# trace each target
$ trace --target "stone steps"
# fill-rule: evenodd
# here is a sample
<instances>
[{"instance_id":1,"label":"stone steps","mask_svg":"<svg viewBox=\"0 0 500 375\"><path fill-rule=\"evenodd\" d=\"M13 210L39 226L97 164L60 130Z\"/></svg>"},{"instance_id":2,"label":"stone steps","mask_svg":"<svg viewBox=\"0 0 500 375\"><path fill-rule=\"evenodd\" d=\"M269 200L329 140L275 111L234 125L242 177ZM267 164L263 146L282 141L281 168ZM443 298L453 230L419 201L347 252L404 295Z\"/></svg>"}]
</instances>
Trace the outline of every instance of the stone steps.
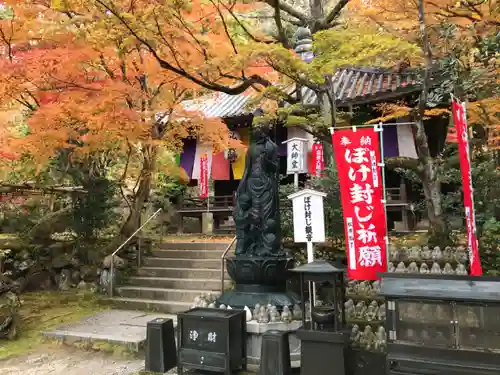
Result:
<instances>
[{"instance_id":1,"label":"stone steps","mask_svg":"<svg viewBox=\"0 0 500 375\"><path fill-rule=\"evenodd\" d=\"M173 278L184 278L188 279L195 278L203 278L217 280L215 279L220 279L220 269L202 269L188 268L166 267L140 267L138 274L140 276L158 277Z\"/></svg>"},{"instance_id":2,"label":"stone steps","mask_svg":"<svg viewBox=\"0 0 500 375\"><path fill-rule=\"evenodd\" d=\"M153 300L174 301L192 303L196 297L204 293L210 292L214 295L218 296L221 292L213 291L207 291L207 289L202 290L178 289L173 289L137 286L125 286L117 288L117 292L121 297L130 298L137 298Z\"/></svg>"},{"instance_id":3,"label":"stone steps","mask_svg":"<svg viewBox=\"0 0 500 375\"><path fill-rule=\"evenodd\" d=\"M226 249L229 243L223 242L225 243L205 242L164 242L160 245L160 249L167 250L214 250L222 252Z\"/></svg>"},{"instance_id":4,"label":"stone steps","mask_svg":"<svg viewBox=\"0 0 500 375\"><path fill-rule=\"evenodd\" d=\"M151 256L144 257L142 267L138 269L137 275L128 279L125 285L118 286L116 290L116 297L111 299L111 303L118 308L136 310L153 311L173 314L188 310L196 297L204 293L220 294L221 282L221 257L229 243L171 242L165 242L151 252ZM232 282L225 271L225 287L229 288Z\"/></svg>"},{"instance_id":5,"label":"stone steps","mask_svg":"<svg viewBox=\"0 0 500 375\"><path fill-rule=\"evenodd\" d=\"M138 276L136 277L130 277L128 281L130 285L140 286L157 288L174 289L186 288L190 290L202 290L206 289L211 290L219 290L221 286L219 278L218 280L210 279L194 279L174 278L152 277L142 277ZM226 288L231 285L230 279L226 278L225 283Z\"/></svg>"},{"instance_id":6,"label":"stone steps","mask_svg":"<svg viewBox=\"0 0 500 375\"><path fill-rule=\"evenodd\" d=\"M123 309L129 310L152 311L161 313L172 314L176 314L188 310L193 302L164 301L158 300L153 300L141 298L134 298L114 297L112 300L113 305Z\"/></svg>"},{"instance_id":7,"label":"stone steps","mask_svg":"<svg viewBox=\"0 0 500 375\"><path fill-rule=\"evenodd\" d=\"M168 249L166 250L160 249L152 251L151 256L157 258L178 258L203 259L220 260L224 250L190 250Z\"/></svg>"},{"instance_id":8,"label":"stone steps","mask_svg":"<svg viewBox=\"0 0 500 375\"><path fill-rule=\"evenodd\" d=\"M145 267L157 267L180 268L210 269L217 269L221 267L221 259L207 259L185 258L174 258L152 257L146 257L143 263Z\"/></svg>"}]
</instances>

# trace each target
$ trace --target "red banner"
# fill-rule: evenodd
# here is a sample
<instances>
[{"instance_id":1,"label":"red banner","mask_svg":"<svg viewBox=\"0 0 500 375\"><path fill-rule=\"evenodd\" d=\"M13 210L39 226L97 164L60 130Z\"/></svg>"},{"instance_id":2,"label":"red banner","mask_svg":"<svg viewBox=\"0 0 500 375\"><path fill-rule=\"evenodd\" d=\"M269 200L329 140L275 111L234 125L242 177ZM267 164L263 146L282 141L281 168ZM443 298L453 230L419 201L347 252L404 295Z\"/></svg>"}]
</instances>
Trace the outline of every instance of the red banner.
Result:
<instances>
[{"instance_id":1,"label":"red banner","mask_svg":"<svg viewBox=\"0 0 500 375\"><path fill-rule=\"evenodd\" d=\"M380 159L379 137L374 128L364 128L353 130L343 130L335 131L332 138L338 172L344 218L348 265L348 277L357 280L377 280L377 273L387 271L386 217L383 201L383 186L381 172L379 167Z\"/></svg>"},{"instance_id":2,"label":"red banner","mask_svg":"<svg viewBox=\"0 0 500 375\"><path fill-rule=\"evenodd\" d=\"M470 274L474 276L479 276L483 274L479 256L478 245L476 234L474 206L473 203L473 195L469 149L468 134L465 104L453 99L452 104L453 115L457 136L457 140L459 152L462 178L463 183L464 201L467 235L470 266Z\"/></svg>"},{"instance_id":3,"label":"red banner","mask_svg":"<svg viewBox=\"0 0 500 375\"><path fill-rule=\"evenodd\" d=\"M323 175L324 165L323 147L322 144L318 143L314 143L312 147L312 168L311 174L317 177L321 177Z\"/></svg>"},{"instance_id":4,"label":"red banner","mask_svg":"<svg viewBox=\"0 0 500 375\"><path fill-rule=\"evenodd\" d=\"M203 198L208 198L209 193L208 182L208 154L204 154L200 156L200 178L199 182L200 194L200 198L205 199Z\"/></svg>"}]
</instances>

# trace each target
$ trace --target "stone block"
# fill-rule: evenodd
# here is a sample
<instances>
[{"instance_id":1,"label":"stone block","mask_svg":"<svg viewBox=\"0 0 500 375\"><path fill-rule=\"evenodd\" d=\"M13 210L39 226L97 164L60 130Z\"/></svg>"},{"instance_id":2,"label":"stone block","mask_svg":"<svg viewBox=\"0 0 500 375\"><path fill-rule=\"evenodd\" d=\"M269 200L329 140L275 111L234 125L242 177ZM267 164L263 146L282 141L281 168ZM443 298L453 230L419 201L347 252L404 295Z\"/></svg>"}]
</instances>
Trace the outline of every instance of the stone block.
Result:
<instances>
[{"instance_id":1,"label":"stone block","mask_svg":"<svg viewBox=\"0 0 500 375\"><path fill-rule=\"evenodd\" d=\"M263 324L254 320L247 323L247 357L249 369L256 370L260 365L262 337L265 332L273 330L276 331L282 331L289 332L290 358L292 368L300 367L300 354L301 344L295 332L302 326L302 321L293 321L290 323L286 323L280 322Z\"/></svg>"},{"instance_id":2,"label":"stone block","mask_svg":"<svg viewBox=\"0 0 500 375\"><path fill-rule=\"evenodd\" d=\"M203 213L202 214L202 234L209 235L213 234L214 223L213 214L214 213L209 212L205 212Z\"/></svg>"}]
</instances>

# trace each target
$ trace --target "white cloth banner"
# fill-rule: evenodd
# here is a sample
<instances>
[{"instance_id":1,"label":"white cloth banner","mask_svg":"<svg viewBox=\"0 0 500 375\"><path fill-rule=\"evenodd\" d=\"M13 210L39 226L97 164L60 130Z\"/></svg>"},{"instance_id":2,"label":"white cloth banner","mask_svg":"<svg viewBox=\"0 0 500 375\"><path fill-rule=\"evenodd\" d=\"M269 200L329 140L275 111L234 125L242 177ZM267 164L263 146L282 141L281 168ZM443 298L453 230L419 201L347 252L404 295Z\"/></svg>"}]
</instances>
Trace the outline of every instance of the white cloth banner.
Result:
<instances>
[{"instance_id":1,"label":"white cloth banner","mask_svg":"<svg viewBox=\"0 0 500 375\"><path fill-rule=\"evenodd\" d=\"M202 144L197 142L194 162L192 174L191 178L198 180L200 179L200 160L202 155L206 153L208 156L208 180L211 176L212 164L212 149L213 151L212 145Z\"/></svg>"},{"instance_id":2,"label":"white cloth banner","mask_svg":"<svg viewBox=\"0 0 500 375\"><path fill-rule=\"evenodd\" d=\"M417 154L413 132L411 125L406 124L396 126L397 130L397 136L399 155L400 157L417 158ZM407 122L408 120L407 118L397 119L397 122Z\"/></svg>"}]
</instances>

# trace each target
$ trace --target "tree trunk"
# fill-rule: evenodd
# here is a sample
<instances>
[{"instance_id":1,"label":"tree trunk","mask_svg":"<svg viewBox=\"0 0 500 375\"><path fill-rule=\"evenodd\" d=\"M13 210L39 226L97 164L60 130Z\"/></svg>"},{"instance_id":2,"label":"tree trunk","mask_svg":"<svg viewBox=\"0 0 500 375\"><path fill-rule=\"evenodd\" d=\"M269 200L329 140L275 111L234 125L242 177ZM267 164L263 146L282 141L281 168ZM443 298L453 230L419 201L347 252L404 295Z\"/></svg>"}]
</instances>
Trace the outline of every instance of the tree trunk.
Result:
<instances>
[{"instance_id":1,"label":"tree trunk","mask_svg":"<svg viewBox=\"0 0 500 375\"><path fill-rule=\"evenodd\" d=\"M153 176L155 169L157 154L157 146L148 145L143 152L144 161L138 183L136 192L132 198L130 204L130 211L128 216L120 230L121 237L125 240L129 237L140 227L141 223L142 210L149 198L151 190Z\"/></svg>"},{"instance_id":2,"label":"tree trunk","mask_svg":"<svg viewBox=\"0 0 500 375\"><path fill-rule=\"evenodd\" d=\"M429 164L424 166L422 181L426 204L429 223L429 237L428 242L430 246L444 246L448 245L449 237L449 231L447 223L444 218L442 210L442 202L441 183L436 173L434 163Z\"/></svg>"},{"instance_id":3,"label":"tree trunk","mask_svg":"<svg viewBox=\"0 0 500 375\"><path fill-rule=\"evenodd\" d=\"M415 142L418 154L418 158L417 173L421 180L425 198L429 223L429 246L440 246L447 245L449 240L449 230L443 215L442 206L442 199L441 184L437 167L436 162L431 156L423 121L417 120L414 126Z\"/></svg>"},{"instance_id":4,"label":"tree trunk","mask_svg":"<svg viewBox=\"0 0 500 375\"><path fill-rule=\"evenodd\" d=\"M432 66L432 53L428 37L425 19L424 0L418 0L418 14L422 45L426 63L424 75L417 113L417 120L414 125L415 139L419 163L418 168L422 183L427 207L429 224L429 236L428 243L432 246L440 246L447 245L449 240L449 232L447 224L443 217L441 193L441 183L439 179L437 166L436 162L431 155L425 130L424 123L425 111L427 104L430 87Z\"/></svg>"}]
</instances>

